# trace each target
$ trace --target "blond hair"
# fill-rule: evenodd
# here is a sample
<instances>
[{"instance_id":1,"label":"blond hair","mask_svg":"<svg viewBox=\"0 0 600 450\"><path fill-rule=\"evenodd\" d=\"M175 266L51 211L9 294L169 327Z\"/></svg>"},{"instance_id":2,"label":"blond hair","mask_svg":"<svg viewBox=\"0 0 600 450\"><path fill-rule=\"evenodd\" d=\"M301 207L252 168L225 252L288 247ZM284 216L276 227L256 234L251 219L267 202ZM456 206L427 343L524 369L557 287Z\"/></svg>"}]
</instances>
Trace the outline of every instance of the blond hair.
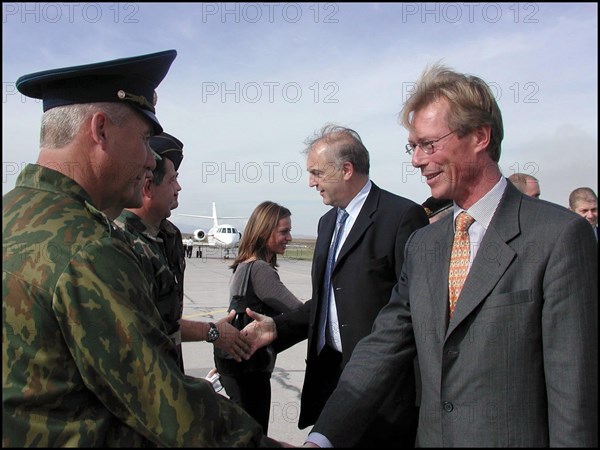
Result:
<instances>
[{"instance_id":1,"label":"blond hair","mask_svg":"<svg viewBox=\"0 0 600 450\"><path fill-rule=\"evenodd\" d=\"M458 73L440 64L436 63L424 71L417 83L416 89L406 101L400 113L400 120L403 126L409 130L413 129L414 114L428 105L442 98L446 99L450 106L447 119L447 123L450 129L456 132L458 137L462 137L481 126L490 126L491 130L490 141L487 152L494 162L499 161L503 136L503 122L499 107L489 86L481 79L475 76Z\"/></svg>"}]
</instances>

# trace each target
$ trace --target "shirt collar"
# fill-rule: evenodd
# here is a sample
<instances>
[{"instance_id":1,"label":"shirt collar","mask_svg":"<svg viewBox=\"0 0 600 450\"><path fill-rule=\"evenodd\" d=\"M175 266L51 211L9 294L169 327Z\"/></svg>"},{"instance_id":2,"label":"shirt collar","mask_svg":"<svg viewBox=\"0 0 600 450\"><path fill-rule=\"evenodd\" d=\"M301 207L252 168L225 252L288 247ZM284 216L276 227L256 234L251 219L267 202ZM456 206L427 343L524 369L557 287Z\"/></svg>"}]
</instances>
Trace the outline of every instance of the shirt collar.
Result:
<instances>
[{"instance_id":1,"label":"shirt collar","mask_svg":"<svg viewBox=\"0 0 600 450\"><path fill-rule=\"evenodd\" d=\"M507 186L507 179L502 175L496 185L466 211L478 223L487 230ZM453 210L454 222L460 212L465 211L454 202Z\"/></svg>"},{"instance_id":2,"label":"shirt collar","mask_svg":"<svg viewBox=\"0 0 600 450\"><path fill-rule=\"evenodd\" d=\"M372 186L372 182L368 179L363 188L359 192L350 202L345 209L349 215L349 219L354 219L357 217L369 194Z\"/></svg>"}]
</instances>

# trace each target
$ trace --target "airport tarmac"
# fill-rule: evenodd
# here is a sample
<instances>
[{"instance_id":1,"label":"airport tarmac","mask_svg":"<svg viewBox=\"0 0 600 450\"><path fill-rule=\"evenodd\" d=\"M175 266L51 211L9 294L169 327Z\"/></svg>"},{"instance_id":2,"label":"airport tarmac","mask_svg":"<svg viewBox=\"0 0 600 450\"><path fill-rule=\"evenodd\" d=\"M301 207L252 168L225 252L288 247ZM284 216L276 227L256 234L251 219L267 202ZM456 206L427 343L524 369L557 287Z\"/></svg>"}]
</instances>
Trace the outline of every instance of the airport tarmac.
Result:
<instances>
[{"instance_id":1,"label":"airport tarmac","mask_svg":"<svg viewBox=\"0 0 600 450\"><path fill-rule=\"evenodd\" d=\"M268 435L275 439L299 446L303 443L310 429L299 430L297 425L300 408L300 396L305 373L306 339L278 355L276 364L271 380L272 391L270 421ZM232 273L229 267L232 261L223 259L218 249L205 249L202 258L186 258L186 267L184 281L185 298L183 316L191 320L215 321L225 316L229 302L229 281ZM310 276L311 262L278 256L278 272L283 283L301 300L305 301L311 297L311 283ZM213 346L205 342L184 342L183 349L185 371L188 375L203 377L214 367ZM223 389L220 394L226 395Z\"/></svg>"}]
</instances>

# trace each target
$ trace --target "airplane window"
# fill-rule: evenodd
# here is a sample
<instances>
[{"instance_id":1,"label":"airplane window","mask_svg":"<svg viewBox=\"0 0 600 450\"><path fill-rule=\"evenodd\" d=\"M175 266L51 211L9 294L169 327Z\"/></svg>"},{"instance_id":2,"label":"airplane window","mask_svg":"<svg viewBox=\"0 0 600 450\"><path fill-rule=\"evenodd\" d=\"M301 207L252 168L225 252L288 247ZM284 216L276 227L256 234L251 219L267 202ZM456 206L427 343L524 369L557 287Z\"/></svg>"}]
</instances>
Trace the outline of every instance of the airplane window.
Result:
<instances>
[{"instance_id":1,"label":"airplane window","mask_svg":"<svg viewBox=\"0 0 600 450\"><path fill-rule=\"evenodd\" d=\"M231 233L231 228L228 228L227 231L227 233Z\"/></svg>"}]
</instances>

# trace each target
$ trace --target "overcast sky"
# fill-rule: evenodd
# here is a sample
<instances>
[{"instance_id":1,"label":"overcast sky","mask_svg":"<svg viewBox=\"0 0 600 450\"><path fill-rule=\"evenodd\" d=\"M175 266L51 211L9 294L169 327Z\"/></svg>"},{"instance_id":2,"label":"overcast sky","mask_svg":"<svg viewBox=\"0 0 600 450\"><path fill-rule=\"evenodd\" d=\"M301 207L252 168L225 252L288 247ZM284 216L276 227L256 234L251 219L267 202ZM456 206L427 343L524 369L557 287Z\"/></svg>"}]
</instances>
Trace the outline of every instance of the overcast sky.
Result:
<instances>
[{"instance_id":1,"label":"overcast sky","mask_svg":"<svg viewBox=\"0 0 600 450\"><path fill-rule=\"evenodd\" d=\"M185 143L179 179L183 189L171 220L185 231L210 227L210 221L178 216L177 213L210 215L213 200L220 216L247 216L263 200L277 201L292 210L293 236L315 236L318 218L328 210L315 189L309 188L302 142L329 121L357 130L370 152L372 180L381 187L422 204L431 192L404 152L407 134L396 119L409 90L427 64L440 61L457 71L478 75L492 86L503 114L505 132L500 163L504 175L525 171L540 179L542 198L566 206L569 193L575 188L587 185L597 192L598 138L598 10L593 3L400 3L392 4L362 3L72 3L3 3L3 123L3 194L13 188L19 169L38 158L41 103L21 96L14 87L18 77L31 72L176 49L179 54L158 90L157 115L165 130ZM244 220L225 221L243 228Z\"/></svg>"}]
</instances>

